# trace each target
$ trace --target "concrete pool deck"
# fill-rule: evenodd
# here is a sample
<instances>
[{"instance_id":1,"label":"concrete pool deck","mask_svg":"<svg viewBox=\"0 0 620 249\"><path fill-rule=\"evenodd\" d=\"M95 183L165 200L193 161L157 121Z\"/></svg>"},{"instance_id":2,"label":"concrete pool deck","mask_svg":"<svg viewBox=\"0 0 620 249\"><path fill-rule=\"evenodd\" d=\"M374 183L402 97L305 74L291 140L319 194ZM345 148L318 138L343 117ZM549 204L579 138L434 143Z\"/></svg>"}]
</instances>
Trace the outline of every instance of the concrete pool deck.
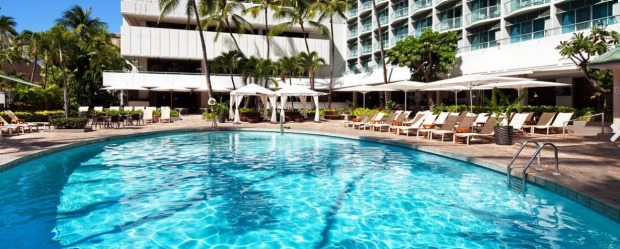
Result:
<instances>
[{"instance_id":1,"label":"concrete pool deck","mask_svg":"<svg viewBox=\"0 0 620 249\"><path fill-rule=\"evenodd\" d=\"M553 142L559 149L559 168L561 175L553 175L554 167L553 154L550 149L545 149L541 159L542 169L537 169L535 162L528 172L528 180L585 205L615 220L620 222L620 148L617 143L613 143L608 140L571 135L520 135L515 138L516 144L509 146L500 146L493 144L476 144L468 145L422 139L387 133L371 132L367 130L355 130L343 127L340 121L327 121L320 123L307 122L301 123L287 123L285 132L296 132L336 136L380 142L413 148L470 162L505 173L507 165L514 154L524 141ZM111 128L99 129L93 132L83 133L62 132L51 130L44 132L34 132L16 136L0 138L0 173L24 161L67 148L98 141L106 140L119 136L138 136L152 133L191 130L212 130L210 121L202 120L200 116L186 116L184 120L169 124L157 124L142 126L131 126L118 129ZM235 129L279 130L279 124L259 123L234 125L230 123L224 123L218 125L222 130ZM514 164L518 166L524 165L536 149L528 146Z\"/></svg>"}]
</instances>

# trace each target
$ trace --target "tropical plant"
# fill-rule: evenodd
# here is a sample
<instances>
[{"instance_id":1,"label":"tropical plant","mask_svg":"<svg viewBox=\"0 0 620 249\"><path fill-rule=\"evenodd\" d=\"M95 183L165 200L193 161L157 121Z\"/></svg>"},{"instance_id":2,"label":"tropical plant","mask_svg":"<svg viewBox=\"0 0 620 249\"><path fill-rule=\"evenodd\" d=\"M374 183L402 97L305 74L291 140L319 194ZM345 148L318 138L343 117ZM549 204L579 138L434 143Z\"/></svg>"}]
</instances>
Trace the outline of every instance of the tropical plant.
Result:
<instances>
[{"instance_id":1,"label":"tropical plant","mask_svg":"<svg viewBox=\"0 0 620 249\"><path fill-rule=\"evenodd\" d=\"M237 69L239 69L245 59L245 55L240 51L232 50L234 51L224 52L220 55L214 58L213 62L213 66L215 70L219 70L224 73L228 73L230 77L233 87L233 89L237 89L234 81L233 74Z\"/></svg>"},{"instance_id":2,"label":"tropical plant","mask_svg":"<svg viewBox=\"0 0 620 249\"><path fill-rule=\"evenodd\" d=\"M310 2L306 0L283 0L283 6L276 8L275 17L279 19L288 20L273 27L269 32L269 36L275 36L291 28L295 25L299 25L303 35L307 54L310 53L307 37L306 28L306 24L321 31L322 35L329 36L329 31L326 26L317 21L312 20L316 15L316 11L310 8Z\"/></svg>"},{"instance_id":3,"label":"tropical plant","mask_svg":"<svg viewBox=\"0 0 620 249\"><path fill-rule=\"evenodd\" d=\"M264 13L265 23L265 28L268 33L269 31L269 26L268 21L269 17L268 14L268 10L273 10L274 12L277 8L276 3L275 5L276 0L253 0L252 2L256 5L246 8L247 9L243 12L243 14L250 13L250 15L254 18L258 17L258 15L262 12ZM270 60L270 41L269 37L266 37L267 47L266 58Z\"/></svg>"},{"instance_id":4,"label":"tropical plant","mask_svg":"<svg viewBox=\"0 0 620 249\"><path fill-rule=\"evenodd\" d=\"M380 57L383 74L383 83L386 84L388 83L387 78L387 72L385 60L385 54L383 40L382 28L381 24L378 10L376 7L376 2L375 0L371 0L372 2L372 6L373 12L375 16L375 21L377 25L377 29L376 30L378 37L380 49ZM386 101L388 101L388 98L385 98Z\"/></svg>"},{"instance_id":5,"label":"tropical plant","mask_svg":"<svg viewBox=\"0 0 620 249\"><path fill-rule=\"evenodd\" d=\"M36 87L25 85L20 84L13 88L15 95L13 100L17 102L23 102L28 103L38 110L46 110L57 109L63 106L63 92L61 88L56 85L52 84L48 85L44 87Z\"/></svg>"},{"instance_id":6,"label":"tropical plant","mask_svg":"<svg viewBox=\"0 0 620 249\"><path fill-rule=\"evenodd\" d=\"M325 65L325 60L319 56L317 52L313 51L309 53L302 52L298 55L299 57L300 64L306 71L310 80L310 89L314 90L315 84L315 74L319 67L323 65Z\"/></svg>"},{"instance_id":7,"label":"tropical plant","mask_svg":"<svg viewBox=\"0 0 620 249\"><path fill-rule=\"evenodd\" d=\"M15 28L17 25L13 17L7 16L2 15L1 17L0 15L0 49L4 48L5 44L9 43L7 42L9 37L17 35L18 33Z\"/></svg>"},{"instance_id":8,"label":"tropical plant","mask_svg":"<svg viewBox=\"0 0 620 249\"><path fill-rule=\"evenodd\" d=\"M244 61L244 65L242 73L242 78L246 83L253 79L254 84L261 85L267 88L269 81L278 87L278 83L273 77L274 73L276 70L276 64L269 59L260 58L252 56Z\"/></svg>"},{"instance_id":9,"label":"tropical plant","mask_svg":"<svg viewBox=\"0 0 620 249\"><path fill-rule=\"evenodd\" d=\"M334 15L346 21L346 16L344 13L350 8L351 4L348 0L317 0L312 6L313 9L318 9L320 14L318 20L322 21L329 18L330 28L330 47L331 53L330 64L330 78L327 108L331 108L332 95L333 91L333 87L335 60L335 55L334 32L333 21Z\"/></svg>"},{"instance_id":10,"label":"tropical plant","mask_svg":"<svg viewBox=\"0 0 620 249\"><path fill-rule=\"evenodd\" d=\"M63 12L62 17L57 19L56 23L61 25L68 29L75 31L78 36L82 39L86 39L88 34L106 28L107 24L103 22L97 17L91 17L92 11L92 7L85 11L80 5L75 5L71 8Z\"/></svg>"},{"instance_id":11,"label":"tropical plant","mask_svg":"<svg viewBox=\"0 0 620 249\"><path fill-rule=\"evenodd\" d=\"M51 44L54 49L57 49L58 57L57 57L61 67L63 79L62 86L63 84L63 93L64 105L65 117L68 117L69 113L69 105L68 84L66 68L64 56L62 51L66 51L72 46L76 43L74 34L68 31L65 27L60 25L56 25L49 31L49 35L51 39Z\"/></svg>"},{"instance_id":12,"label":"tropical plant","mask_svg":"<svg viewBox=\"0 0 620 249\"><path fill-rule=\"evenodd\" d=\"M220 32L226 29L234 42L237 50L241 52L240 47L233 33L233 29L237 33L243 34L248 31L252 31L253 29L252 25L237 13L242 13L245 11L245 7L239 0L216 0L216 1L218 11L203 21L204 26L215 26L216 34L214 38L214 42L218 40Z\"/></svg>"},{"instance_id":13,"label":"tropical plant","mask_svg":"<svg viewBox=\"0 0 620 249\"><path fill-rule=\"evenodd\" d=\"M191 19L193 14L197 24L197 31L199 35L201 43L202 55L203 59L202 64L202 70L205 72L206 82L208 89L208 95L211 100L213 93L210 75L210 70L206 47L203 30L199 13L204 16L212 14L216 9L216 1L209 0L187 0L184 7L186 11L188 24ZM177 8L182 1L178 0L158 0L160 12L158 23L163 17L163 16L171 12L176 8ZM199 1L200 4L196 3Z\"/></svg>"},{"instance_id":14,"label":"tropical plant","mask_svg":"<svg viewBox=\"0 0 620 249\"><path fill-rule=\"evenodd\" d=\"M524 92L512 101L510 100L510 96L506 95L499 89L495 87L492 90L492 94L491 99L487 98L482 95L478 96L488 105L490 105L492 112L498 117L505 115L507 119L506 125L510 124L512 117L512 113L515 111L522 112L522 106L518 103L524 99L528 92ZM502 123L500 119L496 119L496 125L501 125Z\"/></svg>"},{"instance_id":15,"label":"tropical plant","mask_svg":"<svg viewBox=\"0 0 620 249\"><path fill-rule=\"evenodd\" d=\"M619 33L615 31L606 29L606 27L595 27L597 26L591 28L591 33L587 36L582 33L575 33L570 41L561 41L559 45L556 48L561 56L566 59L570 59L579 69L581 71L585 78L595 90L599 92L609 92L608 88L612 82L609 78L605 79L605 75L609 75L608 72L602 73L598 70L589 68L590 59L595 56L603 54L619 42Z\"/></svg>"},{"instance_id":16,"label":"tropical plant","mask_svg":"<svg viewBox=\"0 0 620 249\"><path fill-rule=\"evenodd\" d=\"M298 56L289 56L291 57L284 56L279 59L277 63L277 70L280 77L281 81L285 83L288 76L289 80L289 84L292 85L292 76L298 74L299 74L299 72L303 71L303 67L300 65L299 61L300 61Z\"/></svg>"}]
</instances>

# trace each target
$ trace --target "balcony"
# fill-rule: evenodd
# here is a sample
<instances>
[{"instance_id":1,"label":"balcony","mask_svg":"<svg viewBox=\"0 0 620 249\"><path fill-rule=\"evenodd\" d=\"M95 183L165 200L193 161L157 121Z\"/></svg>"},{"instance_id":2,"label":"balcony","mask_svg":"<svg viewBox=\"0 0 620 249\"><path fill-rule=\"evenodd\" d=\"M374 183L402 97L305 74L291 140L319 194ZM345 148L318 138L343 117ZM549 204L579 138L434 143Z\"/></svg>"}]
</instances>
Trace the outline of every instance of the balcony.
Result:
<instances>
[{"instance_id":1,"label":"balcony","mask_svg":"<svg viewBox=\"0 0 620 249\"><path fill-rule=\"evenodd\" d=\"M516 43L530 40L543 38L547 35L546 31L542 30L540 31L534 32L520 35L516 36L511 36L510 39L510 43Z\"/></svg>"},{"instance_id":2,"label":"balcony","mask_svg":"<svg viewBox=\"0 0 620 249\"><path fill-rule=\"evenodd\" d=\"M358 28L356 27L352 29L349 29L348 32L348 38L350 38L354 37L358 35Z\"/></svg>"},{"instance_id":3,"label":"balcony","mask_svg":"<svg viewBox=\"0 0 620 249\"><path fill-rule=\"evenodd\" d=\"M546 4L550 2L550 0L513 0L504 4L507 13L509 14L519 10L536 6L540 6Z\"/></svg>"},{"instance_id":4,"label":"balcony","mask_svg":"<svg viewBox=\"0 0 620 249\"><path fill-rule=\"evenodd\" d=\"M469 14L467 16L468 24L472 24L478 22L495 18L499 18L501 14L501 11L498 4L493 6L487 7L474 10Z\"/></svg>"},{"instance_id":5,"label":"balcony","mask_svg":"<svg viewBox=\"0 0 620 249\"><path fill-rule=\"evenodd\" d=\"M380 16L379 18L379 22L382 28L383 28L387 27L387 25L389 21L389 19L387 15L383 16ZM373 29L379 28L378 27L378 25L376 25L376 22L373 22Z\"/></svg>"},{"instance_id":6,"label":"balcony","mask_svg":"<svg viewBox=\"0 0 620 249\"><path fill-rule=\"evenodd\" d=\"M362 52L361 50L362 55L371 53L372 51L372 46L370 45L365 45L363 46L362 47Z\"/></svg>"},{"instance_id":7,"label":"balcony","mask_svg":"<svg viewBox=\"0 0 620 249\"><path fill-rule=\"evenodd\" d=\"M611 16L602 18L596 19L594 19L589 21L578 23L572 25L568 25L562 26L562 33L570 33L582 30L588 30L592 28L593 27L605 27L603 26L619 23L619 18L620 16Z\"/></svg>"},{"instance_id":8,"label":"balcony","mask_svg":"<svg viewBox=\"0 0 620 249\"><path fill-rule=\"evenodd\" d=\"M411 14L417 14L417 12L420 12L424 10L430 9L431 6L432 8L432 0L422 0L420 1L416 1L414 6L411 7Z\"/></svg>"},{"instance_id":9,"label":"balcony","mask_svg":"<svg viewBox=\"0 0 620 249\"><path fill-rule=\"evenodd\" d=\"M494 41L485 42L474 44L471 47L471 51L473 51L488 48L497 47L498 43L497 41L493 40Z\"/></svg>"},{"instance_id":10,"label":"balcony","mask_svg":"<svg viewBox=\"0 0 620 249\"><path fill-rule=\"evenodd\" d=\"M399 34L401 35L396 35L396 36L390 39L390 47L393 47L397 44L396 43L407 38L408 36L408 34Z\"/></svg>"},{"instance_id":11,"label":"balcony","mask_svg":"<svg viewBox=\"0 0 620 249\"><path fill-rule=\"evenodd\" d=\"M363 2L362 5L362 11L366 11L372 9L372 2L370 0L366 2Z\"/></svg>"},{"instance_id":12,"label":"balcony","mask_svg":"<svg viewBox=\"0 0 620 249\"><path fill-rule=\"evenodd\" d=\"M358 50L358 48L356 47L352 48L349 48L347 55L348 55L348 58L353 58L358 56L359 55Z\"/></svg>"},{"instance_id":13,"label":"balcony","mask_svg":"<svg viewBox=\"0 0 620 249\"><path fill-rule=\"evenodd\" d=\"M356 5L355 8L351 8L348 12L348 18L353 18L357 17L358 11L358 9Z\"/></svg>"},{"instance_id":14,"label":"balcony","mask_svg":"<svg viewBox=\"0 0 620 249\"><path fill-rule=\"evenodd\" d=\"M372 23L366 23L361 25L361 33L363 33L371 31L373 27Z\"/></svg>"},{"instance_id":15,"label":"balcony","mask_svg":"<svg viewBox=\"0 0 620 249\"><path fill-rule=\"evenodd\" d=\"M436 30L442 32L462 28L462 17L456 17L454 18L443 20L441 20L439 24L436 25Z\"/></svg>"},{"instance_id":16,"label":"balcony","mask_svg":"<svg viewBox=\"0 0 620 249\"><path fill-rule=\"evenodd\" d=\"M435 0L435 7L436 7L452 2L456 0ZM460 5L460 3L457 4Z\"/></svg>"},{"instance_id":17,"label":"balcony","mask_svg":"<svg viewBox=\"0 0 620 249\"><path fill-rule=\"evenodd\" d=\"M426 26L428 27L423 27L416 29L412 32L412 34L414 37L418 37L427 29L431 29L431 26Z\"/></svg>"},{"instance_id":18,"label":"balcony","mask_svg":"<svg viewBox=\"0 0 620 249\"><path fill-rule=\"evenodd\" d=\"M121 29L121 56L180 59L191 60L201 60L202 58L200 39L198 31L192 30L185 30L143 27L135 26L122 26ZM248 57L253 56L264 57L267 45L266 36L261 35L243 34L244 35L234 34L243 51ZM234 43L229 35L221 35L217 41L214 42L215 32L203 32L206 43L207 53L210 55L217 56L223 52L236 49ZM299 51L305 51L304 38L299 38L275 36L270 38L271 45L281 48L281 53L291 54L295 54ZM317 51L322 58L329 58L329 40L321 38L309 38L309 48L313 51Z\"/></svg>"},{"instance_id":19,"label":"balcony","mask_svg":"<svg viewBox=\"0 0 620 249\"><path fill-rule=\"evenodd\" d=\"M388 49L389 44L389 40L386 39L382 41L384 50ZM375 43L374 46L374 51L380 51L381 48L380 43Z\"/></svg>"},{"instance_id":20,"label":"balcony","mask_svg":"<svg viewBox=\"0 0 620 249\"><path fill-rule=\"evenodd\" d=\"M406 7L402 7L404 8L395 9L391 15L390 19L393 21L398 20L396 19L404 18L408 17L409 9Z\"/></svg>"}]
</instances>

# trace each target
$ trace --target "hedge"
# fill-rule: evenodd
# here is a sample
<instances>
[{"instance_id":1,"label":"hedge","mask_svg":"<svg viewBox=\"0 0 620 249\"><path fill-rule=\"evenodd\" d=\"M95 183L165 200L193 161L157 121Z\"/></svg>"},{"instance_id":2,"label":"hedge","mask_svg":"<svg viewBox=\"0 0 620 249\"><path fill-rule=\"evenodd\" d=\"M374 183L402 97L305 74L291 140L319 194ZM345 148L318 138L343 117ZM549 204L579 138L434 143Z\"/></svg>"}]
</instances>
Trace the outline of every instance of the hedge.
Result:
<instances>
[{"instance_id":1,"label":"hedge","mask_svg":"<svg viewBox=\"0 0 620 249\"><path fill-rule=\"evenodd\" d=\"M592 118L587 117L596 113L594 109L590 108L576 109L572 107L560 106L528 106L522 106L522 112L533 112L535 116L540 116L544 112L574 112L573 118L580 118L585 121L594 121L598 117ZM436 106L432 108L433 113L437 114L441 112L455 112L470 111L470 105L449 105L447 106ZM493 112L493 108L489 106L473 106L473 113L489 113ZM600 116L598 119L600 120Z\"/></svg>"},{"instance_id":2,"label":"hedge","mask_svg":"<svg viewBox=\"0 0 620 249\"><path fill-rule=\"evenodd\" d=\"M48 122L49 120L49 116L64 115L64 111L60 110L56 110L54 111L16 111L14 112L17 117L21 119L23 119L28 122ZM4 110L3 112L0 112L0 114L3 118L9 122L11 121L11 120Z\"/></svg>"},{"instance_id":3,"label":"hedge","mask_svg":"<svg viewBox=\"0 0 620 249\"><path fill-rule=\"evenodd\" d=\"M53 118L50 123L53 126L57 129L83 129L86 125L88 120L85 118Z\"/></svg>"}]
</instances>

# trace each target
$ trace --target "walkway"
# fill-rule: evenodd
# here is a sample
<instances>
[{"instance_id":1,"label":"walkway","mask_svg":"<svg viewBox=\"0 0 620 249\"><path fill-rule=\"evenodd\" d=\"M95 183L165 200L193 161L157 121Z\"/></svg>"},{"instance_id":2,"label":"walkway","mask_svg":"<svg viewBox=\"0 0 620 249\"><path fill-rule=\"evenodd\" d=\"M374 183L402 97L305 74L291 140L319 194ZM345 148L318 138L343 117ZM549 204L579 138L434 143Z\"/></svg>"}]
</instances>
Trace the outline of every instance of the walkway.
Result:
<instances>
[{"instance_id":1,"label":"walkway","mask_svg":"<svg viewBox=\"0 0 620 249\"><path fill-rule=\"evenodd\" d=\"M531 180L553 191L557 192L593 208L615 219L620 221L620 149L618 145L607 140L569 135L565 138L561 135L549 135L521 136L516 138L517 144L510 146L499 146L492 144L474 144L469 146L434 140L418 139L414 137L398 136L392 134L348 129L341 126L341 121L328 121L317 124L311 122L286 124L286 131L315 133L382 141L415 148L434 153L454 157L504 172L507 164L523 141L530 140L556 143L560 152L560 176L553 175L553 160L551 151L543 153L541 170L533 169L529 170ZM51 131L0 138L0 164L16 163L24 159L18 159L37 152L73 143L96 139L103 139L116 135L138 135L152 132L191 129L211 129L211 122L203 121L200 116L188 116L184 120L169 124L158 124L117 129L102 129L87 133L68 133ZM280 125L265 123L234 125L230 123L219 124L222 129L234 128L263 129L278 130ZM523 165L534 150L533 146L524 150L523 155L515 164Z\"/></svg>"}]
</instances>

